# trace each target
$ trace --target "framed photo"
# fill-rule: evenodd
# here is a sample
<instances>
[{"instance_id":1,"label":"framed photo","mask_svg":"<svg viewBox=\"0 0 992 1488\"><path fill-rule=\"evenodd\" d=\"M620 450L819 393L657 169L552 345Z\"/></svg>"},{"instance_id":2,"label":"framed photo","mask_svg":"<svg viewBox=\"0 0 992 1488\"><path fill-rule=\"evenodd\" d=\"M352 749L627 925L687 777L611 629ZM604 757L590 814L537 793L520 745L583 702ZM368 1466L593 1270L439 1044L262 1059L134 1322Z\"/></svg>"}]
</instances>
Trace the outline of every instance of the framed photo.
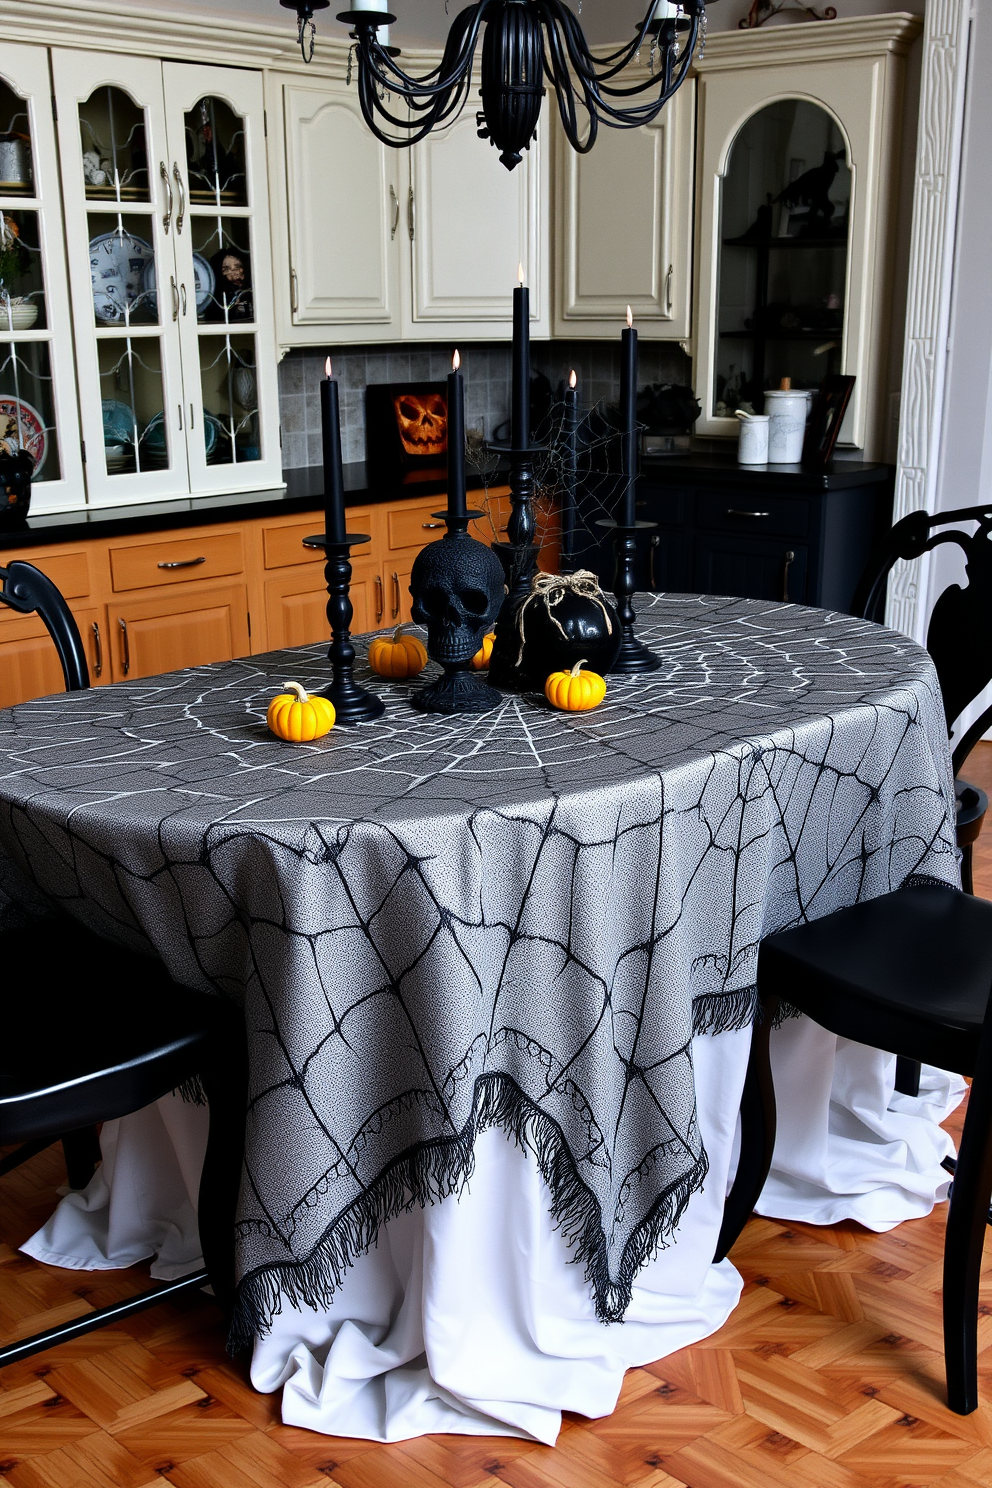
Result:
<instances>
[{"instance_id":1,"label":"framed photo","mask_svg":"<svg viewBox=\"0 0 992 1488\"><path fill-rule=\"evenodd\" d=\"M814 399L807 423L802 455L802 463L824 467L831 459L856 380L854 376L830 375L825 377Z\"/></svg>"},{"instance_id":2,"label":"framed photo","mask_svg":"<svg viewBox=\"0 0 992 1488\"><path fill-rule=\"evenodd\" d=\"M447 387L444 381L389 384L371 384L366 389L366 458L369 475L376 478L412 480L429 479L446 473L447 447Z\"/></svg>"}]
</instances>

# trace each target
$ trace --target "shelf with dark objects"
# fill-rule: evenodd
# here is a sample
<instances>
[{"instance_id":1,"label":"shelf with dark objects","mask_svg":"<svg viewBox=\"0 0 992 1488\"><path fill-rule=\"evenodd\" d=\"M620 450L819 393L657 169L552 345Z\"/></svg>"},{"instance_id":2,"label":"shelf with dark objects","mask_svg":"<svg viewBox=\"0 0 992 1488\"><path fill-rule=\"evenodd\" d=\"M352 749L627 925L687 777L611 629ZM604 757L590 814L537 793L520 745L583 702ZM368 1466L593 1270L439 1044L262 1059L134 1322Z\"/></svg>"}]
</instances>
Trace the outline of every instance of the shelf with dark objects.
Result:
<instances>
[{"instance_id":1,"label":"shelf with dark objects","mask_svg":"<svg viewBox=\"0 0 992 1488\"><path fill-rule=\"evenodd\" d=\"M130 503L115 507L93 507L59 513L29 513L24 525L0 528L0 550L105 536L113 537L252 519L313 511L324 503L323 474L320 465L283 471L286 487L283 492L265 491L190 497L151 503ZM364 461L344 465L345 505L363 507L423 496L444 495L447 485L444 475L428 480L388 481L369 478ZM487 472L485 479L469 465L467 472L468 491L482 491L505 482L503 471Z\"/></svg>"},{"instance_id":2,"label":"shelf with dark objects","mask_svg":"<svg viewBox=\"0 0 992 1488\"><path fill-rule=\"evenodd\" d=\"M637 518L657 524L656 530L637 534L636 576L637 589L724 595L800 603L848 612L858 583L871 555L891 524L895 467L881 463L840 460L821 470L794 466L740 466L731 455L688 454L643 463L636 496ZM605 589L612 589L616 559L610 541L603 541L598 549L598 572Z\"/></svg>"}]
</instances>

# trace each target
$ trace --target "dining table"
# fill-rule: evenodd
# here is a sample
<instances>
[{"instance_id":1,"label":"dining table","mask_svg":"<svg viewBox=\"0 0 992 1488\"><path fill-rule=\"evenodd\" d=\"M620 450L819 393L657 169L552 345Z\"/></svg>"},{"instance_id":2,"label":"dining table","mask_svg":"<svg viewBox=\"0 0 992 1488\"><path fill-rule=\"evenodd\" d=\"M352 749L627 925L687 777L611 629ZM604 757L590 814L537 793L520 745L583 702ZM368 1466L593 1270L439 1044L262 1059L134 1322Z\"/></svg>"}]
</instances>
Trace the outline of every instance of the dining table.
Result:
<instances>
[{"instance_id":1,"label":"dining table","mask_svg":"<svg viewBox=\"0 0 992 1488\"><path fill-rule=\"evenodd\" d=\"M358 679L384 699L382 718L299 745L267 731L266 706L291 678L317 690L331 678L325 645L310 645L32 701L0 713L0 925L60 909L105 937L161 959L175 982L232 999L244 1010L251 1077L236 1235L238 1279L231 1344L251 1348L255 1388L282 1392L283 1420L319 1431L386 1442L429 1432L519 1435L553 1443L565 1409L599 1417L613 1410L625 1371L712 1335L734 1310L743 1283L731 1260L713 1261L733 1166L740 1100L756 1009L756 959L762 936L917 881L960 885L948 740L939 687L928 653L904 635L837 612L731 597L647 593L636 596L637 633L662 661L654 673L609 676L605 701L592 712L557 712L540 696L509 694L487 714L423 715L409 703L422 678L390 682L369 673L360 639ZM938 1125L964 1092L957 1077L926 1069L918 1098L894 1093L894 1058L788 1016L772 1037L780 1126L761 1213L826 1225L847 1218L881 1230L926 1213L947 1194L950 1141ZM54 1264L104 1269L153 1255L153 1275L178 1275L199 1263L194 1199L206 1125L204 1110L175 1094L102 1129L103 1162L87 1190L68 1194L25 1250Z\"/></svg>"}]
</instances>

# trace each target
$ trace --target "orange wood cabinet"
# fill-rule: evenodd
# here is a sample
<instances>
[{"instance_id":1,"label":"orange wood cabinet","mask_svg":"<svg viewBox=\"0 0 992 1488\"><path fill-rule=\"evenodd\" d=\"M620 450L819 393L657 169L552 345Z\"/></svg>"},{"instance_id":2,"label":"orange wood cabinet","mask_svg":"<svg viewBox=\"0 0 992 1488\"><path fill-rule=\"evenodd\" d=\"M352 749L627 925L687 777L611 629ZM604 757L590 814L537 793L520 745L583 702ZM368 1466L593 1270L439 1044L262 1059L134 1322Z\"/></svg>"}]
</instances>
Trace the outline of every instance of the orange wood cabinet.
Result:
<instances>
[{"instance_id":1,"label":"orange wood cabinet","mask_svg":"<svg viewBox=\"0 0 992 1488\"><path fill-rule=\"evenodd\" d=\"M243 519L206 526L0 551L0 563L23 558L49 575L66 597L80 627L93 685L163 673L184 667L328 639L322 552L303 547L303 539L322 530L322 510L310 513ZM409 579L414 559L425 544L442 536L444 529L434 516L446 500L437 494L348 510L348 530L369 535L369 544L353 550L353 632L357 634L410 619ZM49 636L36 617L22 617L0 605L0 707L62 690L61 670ZM485 518L472 523L473 534L487 542L502 534L509 507L506 487L488 493Z\"/></svg>"}]
</instances>

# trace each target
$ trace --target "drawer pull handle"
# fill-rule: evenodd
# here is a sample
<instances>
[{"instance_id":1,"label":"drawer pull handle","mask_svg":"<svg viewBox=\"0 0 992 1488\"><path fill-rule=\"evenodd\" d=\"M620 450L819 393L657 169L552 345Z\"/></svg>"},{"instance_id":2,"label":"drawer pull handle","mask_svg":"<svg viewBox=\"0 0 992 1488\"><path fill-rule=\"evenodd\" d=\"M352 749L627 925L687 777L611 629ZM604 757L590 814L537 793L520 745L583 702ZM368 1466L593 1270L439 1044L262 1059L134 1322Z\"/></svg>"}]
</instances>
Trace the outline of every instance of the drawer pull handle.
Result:
<instances>
[{"instance_id":1,"label":"drawer pull handle","mask_svg":"<svg viewBox=\"0 0 992 1488\"><path fill-rule=\"evenodd\" d=\"M207 559L203 556L187 560L167 561L162 561L157 564L158 568L164 570L174 570L199 565L205 563Z\"/></svg>"},{"instance_id":2,"label":"drawer pull handle","mask_svg":"<svg viewBox=\"0 0 992 1488\"><path fill-rule=\"evenodd\" d=\"M385 607L384 594L384 587L381 575L377 574L375 577L376 597L376 620L377 624L381 623Z\"/></svg>"},{"instance_id":3,"label":"drawer pull handle","mask_svg":"<svg viewBox=\"0 0 992 1488\"><path fill-rule=\"evenodd\" d=\"M96 621L92 625L92 630L94 641L95 655L94 672L97 677L102 676L103 664L102 641L99 625Z\"/></svg>"},{"instance_id":4,"label":"drawer pull handle","mask_svg":"<svg viewBox=\"0 0 992 1488\"><path fill-rule=\"evenodd\" d=\"M761 518L769 518L772 514L768 511L762 511L727 508L726 515L730 517Z\"/></svg>"},{"instance_id":5,"label":"drawer pull handle","mask_svg":"<svg viewBox=\"0 0 992 1488\"><path fill-rule=\"evenodd\" d=\"M126 620L119 618L119 622L122 638L122 669L123 675L127 676L130 669L130 662L129 639Z\"/></svg>"},{"instance_id":6,"label":"drawer pull handle","mask_svg":"<svg viewBox=\"0 0 992 1488\"><path fill-rule=\"evenodd\" d=\"M783 572L783 584L782 601L788 603L789 601L788 585L789 571L791 565L795 559L795 555L793 550L787 550L785 554Z\"/></svg>"},{"instance_id":7,"label":"drawer pull handle","mask_svg":"<svg viewBox=\"0 0 992 1488\"><path fill-rule=\"evenodd\" d=\"M423 522L422 526L424 530L437 530L442 528L445 524L442 522Z\"/></svg>"},{"instance_id":8,"label":"drawer pull handle","mask_svg":"<svg viewBox=\"0 0 992 1488\"><path fill-rule=\"evenodd\" d=\"M398 572L393 572L391 576L393 588L393 600L392 617L394 620L398 618L400 612L401 602L401 593Z\"/></svg>"}]
</instances>

